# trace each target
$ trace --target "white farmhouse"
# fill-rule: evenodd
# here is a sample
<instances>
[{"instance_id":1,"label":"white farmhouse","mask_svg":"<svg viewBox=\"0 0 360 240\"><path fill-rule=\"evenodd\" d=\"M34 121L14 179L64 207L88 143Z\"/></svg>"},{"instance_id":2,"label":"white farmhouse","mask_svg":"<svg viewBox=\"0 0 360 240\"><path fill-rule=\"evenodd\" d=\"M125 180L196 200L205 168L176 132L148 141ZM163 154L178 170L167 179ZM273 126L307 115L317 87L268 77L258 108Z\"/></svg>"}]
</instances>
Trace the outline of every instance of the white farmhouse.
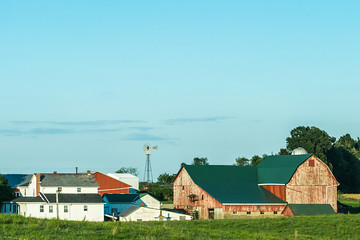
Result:
<instances>
[{"instance_id":1,"label":"white farmhouse","mask_svg":"<svg viewBox=\"0 0 360 240\"><path fill-rule=\"evenodd\" d=\"M18 205L17 211L20 215L41 218L56 218L70 220L104 221L104 202L98 192L99 185L93 175L89 172L85 174L59 174L55 172L52 174L34 174L28 184L18 187L21 193L21 197L15 199L10 203ZM56 194L58 194L58 201L56 201Z\"/></svg>"},{"instance_id":2,"label":"white farmhouse","mask_svg":"<svg viewBox=\"0 0 360 240\"><path fill-rule=\"evenodd\" d=\"M58 218L64 220L71 220L80 221L84 220L89 221L104 221L104 202L99 194L68 194L58 193L58 204L56 201L56 194L41 194L37 197L20 197L10 202L18 204L18 213L26 217L45 218Z\"/></svg>"}]
</instances>

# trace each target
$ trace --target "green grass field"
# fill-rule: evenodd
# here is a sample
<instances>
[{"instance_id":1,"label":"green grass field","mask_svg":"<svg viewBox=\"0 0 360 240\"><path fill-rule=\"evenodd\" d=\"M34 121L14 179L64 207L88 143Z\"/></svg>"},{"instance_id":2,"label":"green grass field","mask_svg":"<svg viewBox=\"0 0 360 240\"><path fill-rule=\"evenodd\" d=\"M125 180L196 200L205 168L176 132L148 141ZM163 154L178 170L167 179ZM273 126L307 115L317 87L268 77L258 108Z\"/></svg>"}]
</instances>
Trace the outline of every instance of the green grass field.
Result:
<instances>
[{"instance_id":1,"label":"green grass field","mask_svg":"<svg viewBox=\"0 0 360 240\"><path fill-rule=\"evenodd\" d=\"M235 220L217 220L158 222L104 222L100 223L86 222L78 222L29 218L25 218L20 216L0 215L0 239L360 239L360 215L356 214L350 215L338 214L334 215L320 216L287 217L271 218L259 218Z\"/></svg>"}]
</instances>

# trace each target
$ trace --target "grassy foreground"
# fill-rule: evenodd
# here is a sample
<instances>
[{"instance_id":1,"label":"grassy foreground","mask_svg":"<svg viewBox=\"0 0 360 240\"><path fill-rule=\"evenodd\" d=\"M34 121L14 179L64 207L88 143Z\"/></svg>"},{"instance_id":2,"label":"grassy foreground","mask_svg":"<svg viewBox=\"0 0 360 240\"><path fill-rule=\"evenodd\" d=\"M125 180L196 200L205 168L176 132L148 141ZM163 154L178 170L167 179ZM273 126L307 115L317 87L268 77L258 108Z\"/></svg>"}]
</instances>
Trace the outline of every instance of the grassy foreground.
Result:
<instances>
[{"instance_id":1,"label":"grassy foreground","mask_svg":"<svg viewBox=\"0 0 360 240\"><path fill-rule=\"evenodd\" d=\"M342 214L323 216L284 217L274 218L262 218L231 220L217 220L158 222L105 222L101 223L81 222L27 218L11 215L0 215L0 239L360 239L360 215L356 214L352 215L344 215Z\"/></svg>"}]
</instances>

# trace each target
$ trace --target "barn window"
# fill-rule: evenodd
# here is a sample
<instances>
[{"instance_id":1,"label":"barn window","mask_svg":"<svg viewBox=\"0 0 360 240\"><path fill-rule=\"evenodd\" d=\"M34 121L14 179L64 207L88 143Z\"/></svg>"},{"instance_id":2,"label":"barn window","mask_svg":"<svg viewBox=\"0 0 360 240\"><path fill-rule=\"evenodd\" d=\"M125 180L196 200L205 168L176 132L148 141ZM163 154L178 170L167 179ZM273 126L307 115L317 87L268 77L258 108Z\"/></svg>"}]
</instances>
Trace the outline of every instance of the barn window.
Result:
<instances>
[{"instance_id":1,"label":"barn window","mask_svg":"<svg viewBox=\"0 0 360 240\"><path fill-rule=\"evenodd\" d=\"M314 167L314 160L310 159L309 162L309 167Z\"/></svg>"},{"instance_id":2,"label":"barn window","mask_svg":"<svg viewBox=\"0 0 360 240\"><path fill-rule=\"evenodd\" d=\"M204 199L204 195L202 195L202 201Z\"/></svg>"},{"instance_id":3,"label":"barn window","mask_svg":"<svg viewBox=\"0 0 360 240\"><path fill-rule=\"evenodd\" d=\"M77 192L80 193L81 192L81 188L77 188Z\"/></svg>"},{"instance_id":4,"label":"barn window","mask_svg":"<svg viewBox=\"0 0 360 240\"><path fill-rule=\"evenodd\" d=\"M277 211L275 211L272 213L276 215L277 213Z\"/></svg>"},{"instance_id":5,"label":"barn window","mask_svg":"<svg viewBox=\"0 0 360 240\"><path fill-rule=\"evenodd\" d=\"M184 186L182 186L182 190L184 190Z\"/></svg>"},{"instance_id":6,"label":"barn window","mask_svg":"<svg viewBox=\"0 0 360 240\"><path fill-rule=\"evenodd\" d=\"M40 212L44 212L44 205L40 205Z\"/></svg>"},{"instance_id":7,"label":"barn window","mask_svg":"<svg viewBox=\"0 0 360 240\"><path fill-rule=\"evenodd\" d=\"M233 211L233 215L237 215L239 213L237 211Z\"/></svg>"},{"instance_id":8,"label":"barn window","mask_svg":"<svg viewBox=\"0 0 360 240\"><path fill-rule=\"evenodd\" d=\"M260 214L263 215L265 213L262 211L260 211Z\"/></svg>"},{"instance_id":9,"label":"barn window","mask_svg":"<svg viewBox=\"0 0 360 240\"><path fill-rule=\"evenodd\" d=\"M249 211L247 211L247 215L250 215L252 213Z\"/></svg>"}]
</instances>

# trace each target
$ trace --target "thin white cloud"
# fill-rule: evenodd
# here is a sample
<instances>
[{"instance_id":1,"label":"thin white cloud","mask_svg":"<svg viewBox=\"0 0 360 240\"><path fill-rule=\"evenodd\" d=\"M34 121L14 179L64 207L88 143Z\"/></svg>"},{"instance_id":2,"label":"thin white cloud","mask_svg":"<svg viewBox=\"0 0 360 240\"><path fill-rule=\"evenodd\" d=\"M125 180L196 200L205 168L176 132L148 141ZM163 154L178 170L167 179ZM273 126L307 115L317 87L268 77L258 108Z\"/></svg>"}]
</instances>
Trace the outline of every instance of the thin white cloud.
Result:
<instances>
[{"instance_id":1,"label":"thin white cloud","mask_svg":"<svg viewBox=\"0 0 360 240\"><path fill-rule=\"evenodd\" d=\"M230 119L233 117L221 116L219 117L213 117L195 118L183 118L169 119L164 121L165 124L169 125L182 124L190 123L207 122L216 122L225 120Z\"/></svg>"}]
</instances>

